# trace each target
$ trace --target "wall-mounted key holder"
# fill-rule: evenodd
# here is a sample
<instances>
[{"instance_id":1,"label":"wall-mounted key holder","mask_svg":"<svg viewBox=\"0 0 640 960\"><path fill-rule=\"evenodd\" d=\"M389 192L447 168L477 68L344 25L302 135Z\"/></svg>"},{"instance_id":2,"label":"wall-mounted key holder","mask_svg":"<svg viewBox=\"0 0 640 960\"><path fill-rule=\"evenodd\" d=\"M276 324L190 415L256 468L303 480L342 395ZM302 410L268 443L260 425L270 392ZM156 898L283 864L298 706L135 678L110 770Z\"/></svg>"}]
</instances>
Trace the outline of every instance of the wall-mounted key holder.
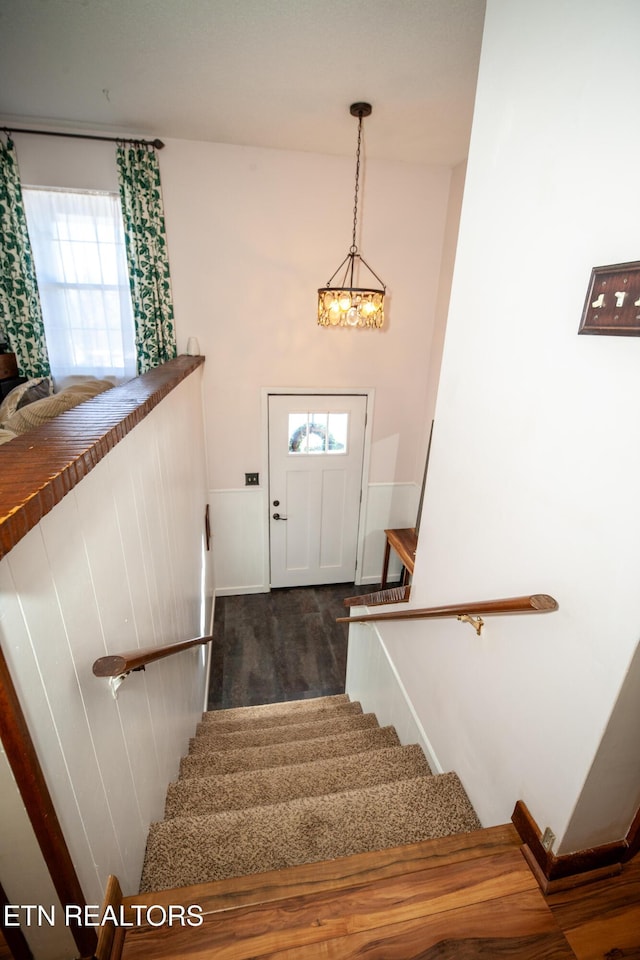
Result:
<instances>
[{"instance_id":1,"label":"wall-mounted key holder","mask_svg":"<svg viewBox=\"0 0 640 960\"><path fill-rule=\"evenodd\" d=\"M640 261L593 268L578 333L585 334L627 336L640 336Z\"/></svg>"}]
</instances>

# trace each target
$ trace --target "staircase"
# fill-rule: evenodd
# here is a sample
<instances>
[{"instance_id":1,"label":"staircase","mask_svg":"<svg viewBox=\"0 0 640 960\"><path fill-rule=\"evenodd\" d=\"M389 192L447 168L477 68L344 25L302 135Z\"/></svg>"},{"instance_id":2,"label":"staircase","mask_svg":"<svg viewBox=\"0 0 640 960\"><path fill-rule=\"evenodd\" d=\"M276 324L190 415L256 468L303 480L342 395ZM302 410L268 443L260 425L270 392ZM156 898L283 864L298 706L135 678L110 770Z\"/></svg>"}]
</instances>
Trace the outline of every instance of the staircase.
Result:
<instances>
[{"instance_id":1,"label":"staircase","mask_svg":"<svg viewBox=\"0 0 640 960\"><path fill-rule=\"evenodd\" d=\"M205 713L181 765L179 780L169 785L164 820L151 826L139 892L144 893L209 882L338 858L476 830L481 826L455 772L434 776L419 746L401 746L393 727L380 728L374 714L363 714L360 704L350 702L346 694L331 697Z\"/></svg>"},{"instance_id":2,"label":"staircase","mask_svg":"<svg viewBox=\"0 0 640 960\"><path fill-rule=\"evenodd\" d=\"M175 782L168 789L165 819L150 829L140 893L123 899L116 878L110 880L106 902L125 910L126 924L102 928L96 957L100 960L202 960L215 956L216 960L496 960L576 960L521 853L521 841L512 824L483 830L455 773L433 776L419 747L401 746L393 728L383 728L344 695L319 699L205 713ZM161 916L187 916L195 909L201 923L163 922ZM144 907L151 919L139 920Z\"/></svg>"}]
</instances>

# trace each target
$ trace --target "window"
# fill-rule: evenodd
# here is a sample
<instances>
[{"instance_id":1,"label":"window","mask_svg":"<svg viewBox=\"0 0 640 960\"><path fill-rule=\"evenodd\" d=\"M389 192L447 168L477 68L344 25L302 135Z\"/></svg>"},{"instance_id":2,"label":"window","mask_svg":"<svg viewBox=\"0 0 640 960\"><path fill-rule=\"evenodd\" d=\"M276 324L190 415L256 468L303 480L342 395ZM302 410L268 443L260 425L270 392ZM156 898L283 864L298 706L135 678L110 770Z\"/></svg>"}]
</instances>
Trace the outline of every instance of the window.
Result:
<instances>
[{"instance_id":1,"label":"window","mask_svg":"<svg viewBox=\"0 0 640 960\"><path fill-rule=\"evenodd\" d=\"M52 374L58 381L70 375L79 374L125 379L135 376L136 370L133 318L129 288L120 203L116 194L77 192L23 188L23 194L39 289Z\"/></svg>"},{"instance_id":2,"label":"window","mask_svg":"<svg viewBox=\"0 0 640 960\"><path fill-rule=\"evenodd\" d=\"M307 454L347 454L348 413L321 412L319 413L289 413L288 427L289 437L289 453L294 455Z\"/></svg>"}]
</instances>

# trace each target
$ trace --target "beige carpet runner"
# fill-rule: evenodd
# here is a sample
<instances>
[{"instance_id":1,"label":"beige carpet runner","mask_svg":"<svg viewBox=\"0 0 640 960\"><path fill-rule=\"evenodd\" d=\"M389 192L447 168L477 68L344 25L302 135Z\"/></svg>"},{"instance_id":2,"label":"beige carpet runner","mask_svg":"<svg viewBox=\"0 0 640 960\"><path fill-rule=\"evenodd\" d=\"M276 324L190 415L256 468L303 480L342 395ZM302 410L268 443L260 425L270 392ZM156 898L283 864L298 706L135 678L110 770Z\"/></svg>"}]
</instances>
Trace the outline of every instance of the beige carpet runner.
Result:
<instances>
[{"instance_id":1,"label":"beige carpet runner","mask_svg":"<svg viewBox=\"0 0 640 960\"><path fill-rule=\"evenodd\" d=\"M478 829L481 825L455 773L433 776L419 746L402 746L393 727L380 728L374 714L363 714L360 705L341 695L323 698L205 713L190 744L189 753L181 762L179 780L169 785L164 820L151 825L139 892L150 892L336 858Z\"/></svg>"}]
</instances>

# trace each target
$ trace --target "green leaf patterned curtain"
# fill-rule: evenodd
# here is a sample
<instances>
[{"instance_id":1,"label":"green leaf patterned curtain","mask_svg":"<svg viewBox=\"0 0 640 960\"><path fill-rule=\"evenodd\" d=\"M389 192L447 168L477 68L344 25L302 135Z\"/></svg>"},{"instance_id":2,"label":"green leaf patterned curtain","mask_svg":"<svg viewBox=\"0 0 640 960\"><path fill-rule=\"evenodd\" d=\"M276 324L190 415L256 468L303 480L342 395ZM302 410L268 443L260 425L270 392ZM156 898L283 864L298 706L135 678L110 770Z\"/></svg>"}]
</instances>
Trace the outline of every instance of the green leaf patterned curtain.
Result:
<instances>
[{"instance_id":1,"label":"green leaf patterned curtain","mask_svg":"<svg viewBox=\"0 0 640 960\"><path fill-rule=\"evenodd\" d=\"M50 369L38 289L24 209L16 152L12 141L9 137L6 144L0 141L0 326L5 337L16 356L19 374L28 378L49 376Z\"/></svg>"},{"instance_id":2,"label":"green leaf patterned curtain","mask_svg":"<svg viewBox=\"0 0 640 960\"><path fill-rule=\"evenodd\" d=\"M117 161L130 283L135 325L137 364L139 374L175 357L177 353L173 319L174 319L159 169L154 149L136 144L126 146L118 144Z\"/></svg>"}]
</instances>

